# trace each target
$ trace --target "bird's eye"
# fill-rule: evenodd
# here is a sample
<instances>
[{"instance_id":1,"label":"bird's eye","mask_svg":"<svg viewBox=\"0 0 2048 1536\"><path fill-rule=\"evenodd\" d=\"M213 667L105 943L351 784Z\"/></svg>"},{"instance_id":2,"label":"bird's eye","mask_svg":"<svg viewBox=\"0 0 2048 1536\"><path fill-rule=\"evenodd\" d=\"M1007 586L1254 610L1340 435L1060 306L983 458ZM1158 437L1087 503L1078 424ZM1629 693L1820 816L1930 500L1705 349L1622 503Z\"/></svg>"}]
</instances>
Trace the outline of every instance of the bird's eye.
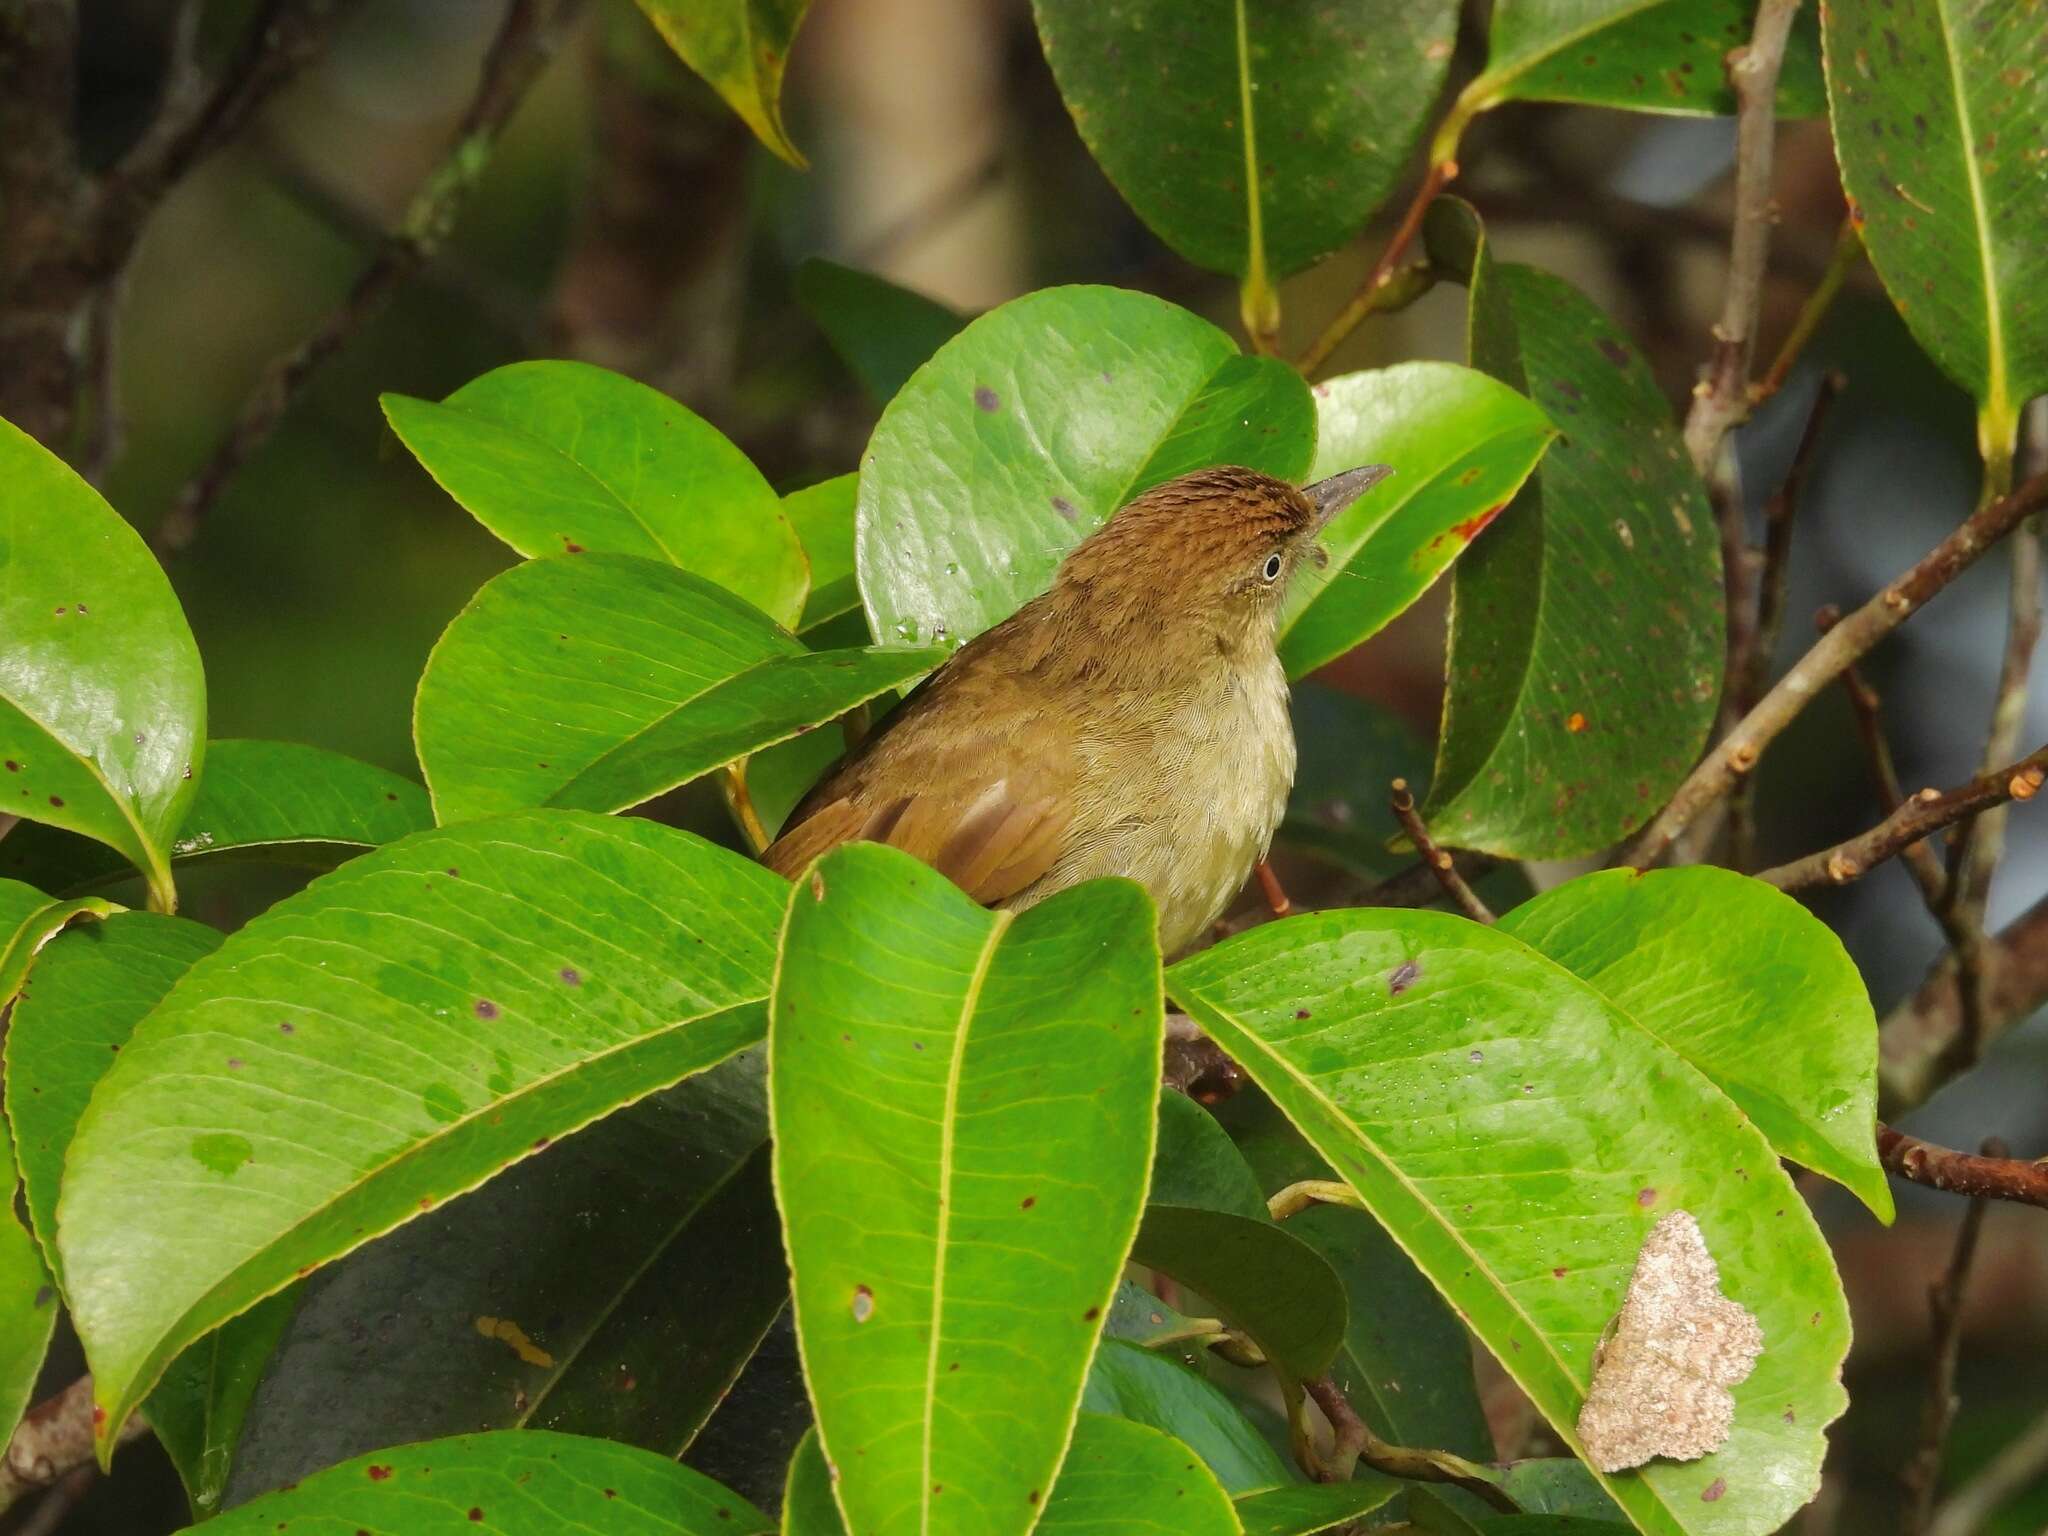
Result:
<instances>
[{"instance_id":1,"label":"bird's eye","mask_svg":"<svg viewBox=\"0 0 2048 1536\"><path fill-rule=\"evenodd\" d=\"M1262 568L1261 575L1263 580L1269 583L1276 580L1280 574L1283 564L1282 555L1277 552L1269 555Z\"/></svg>"}]
</instances>

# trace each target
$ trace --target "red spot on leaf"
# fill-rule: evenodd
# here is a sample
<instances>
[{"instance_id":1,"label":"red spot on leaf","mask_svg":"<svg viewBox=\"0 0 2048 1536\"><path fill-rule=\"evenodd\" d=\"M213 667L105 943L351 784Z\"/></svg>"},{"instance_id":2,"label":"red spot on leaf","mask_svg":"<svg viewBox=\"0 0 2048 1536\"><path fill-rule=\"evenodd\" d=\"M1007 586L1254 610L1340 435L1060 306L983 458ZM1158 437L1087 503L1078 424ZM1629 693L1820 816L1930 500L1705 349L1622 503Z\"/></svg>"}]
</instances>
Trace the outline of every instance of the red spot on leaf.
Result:
<instances>
[{"instance_id":1,"label":"red spot on leaf","mask_svg":"<svg viewBox=\"0 0 2048 1536\"><path fill-rule=\"evenodd\" d=\"M392 1468L388 1465L371 1464L366 1470L370 1480L380 1482L389 1479L392 1475Z\"/></svg>"}]
</instances>

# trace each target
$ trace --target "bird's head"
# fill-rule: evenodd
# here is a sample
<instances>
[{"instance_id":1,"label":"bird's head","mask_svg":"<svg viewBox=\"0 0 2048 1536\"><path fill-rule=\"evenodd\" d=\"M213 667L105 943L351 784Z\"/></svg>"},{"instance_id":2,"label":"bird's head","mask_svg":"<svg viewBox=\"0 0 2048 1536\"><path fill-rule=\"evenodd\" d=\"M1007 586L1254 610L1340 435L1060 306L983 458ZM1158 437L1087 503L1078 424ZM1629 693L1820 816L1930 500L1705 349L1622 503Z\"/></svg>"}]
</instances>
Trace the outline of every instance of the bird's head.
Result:
<instances>
[{"instance_id":1,"label":"bird's head","mask_svg":"<svg viewBox=\"0 0 2048 1536\"><path fill-rule=\"evenodd\" d=\"M1327 522L1393 471L1383 464L1354 468L1302 488L1238 465L1202 469L1158 485L1129 503L1064 559L1053 588L1083 614L1092 609L1109 627L1131 622L1162 633L1182 633L1232 651L1248 641L1270 640L1290 579L1303 562L1321 564L1328 558L1316 540Z\"/></svg>"}]
</instances>

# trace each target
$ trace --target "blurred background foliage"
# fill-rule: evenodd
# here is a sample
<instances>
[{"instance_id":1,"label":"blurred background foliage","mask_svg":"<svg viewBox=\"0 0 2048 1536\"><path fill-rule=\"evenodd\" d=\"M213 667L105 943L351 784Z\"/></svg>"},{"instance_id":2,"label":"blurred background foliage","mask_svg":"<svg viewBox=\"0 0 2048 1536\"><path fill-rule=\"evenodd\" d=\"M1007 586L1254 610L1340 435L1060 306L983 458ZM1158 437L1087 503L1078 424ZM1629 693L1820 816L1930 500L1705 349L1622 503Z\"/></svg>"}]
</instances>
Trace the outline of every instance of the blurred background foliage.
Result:
<instances>
[{"instance_id":1,"label":"blurred background foliage","mask_svg":"<svg viewBox=\"0 0 2048 1536\"><path fill-rule=\"evenodd\" d=\"M448 245L323 369L169 567L207 663L212 734L314 742L412 774L410 700L429 646L478 585L512 557L395 447L375 402L381 390L437 398L494 365L530 355L580 357L631 373L675 395L729 434L783 491L852 469L878 410L796 300L797 267L813 254L876 272L968 313L1051 283L1097 281L1158 292L1236 331L1236 286L1177 259L1130 212L1083 148L1040 53L1026 0L816 0L788 67L784 116L810 171L780 163L675 59L628 0L601 0L523 101ZM148 227L119 316L119 381L127 434L103 489L147 533L213 451L267 362L296 345L334 306L445 149L503 7L494 0L370 0L246 135L183 182ZM1568 275L1637 337L1673 402L1682 404L1706 350L1726 260L1733 122L1512 105L1481 118L1464 140L1458 190L1481 208L1497 251ZM1866 268L1856 271L1789 385L1740 439L1753 505L1780 479L1822 369L1845 374L1796 524L1784 662L1806 648L1816 607L1857 604L1969 512L1977 475L1971 406L1908 338ZM1926 1289L1946 1258L1959 1201L1902 1186L1900 1229L1888 1235L1838 1190L1818 1192L1855 1310L1851 1398L1807 1532L1889 1530L1900 1463L1915 1434L1928 1371ZM1973 772L2003 636L2003 558L1971 571L1871 662L1905 785L1956 783ZM1994 1206L1971 1285L1948 1483L1967 1478L2048 1403L2048 1229L2034 1210ZM1442 590L1318 679L1407 724L1353 771L1310 735L1319 810L1379 836L1388 773L1426 774L1442 684ZM1846 704L1836 695L1808 710L1764 762L1758 799L1762 864L1848 836L1879 816ZM161 85L173 0L83 0L79 98L87 152L113 159L147 118ZM1825 266L1844 207L1824 120L1781 125L1779 211L1762 335L1780 336ZM2019 1148L2048 1142L2048 1035L2037 1023L2000 1041L1993 1061L1904 1122L1916 1135L1965 1146L1993 1128ZM1917 983L1942 942L1897 861L1818 904L1862 968L1880 1013ZM1464 354L1462 292L1444 288L1353 333L1330 370ZM1352 292L1384 230L1281 286L1283 350L1296 351ZM179 1507L167 1470L101 1485L66 1530L170 1530ZM2022 809L1991 905L1994 929L2048 891L2048 823ZM227 924L278 895L241 872L234 900L195 881L194 911ZM2034 1534L2048 1521L2047 1482L1985 1529ZM253 6L211 5L203 48L225 49ZM1541 1442L1496 1381L1502 1444ZM688 799L661 811L714 830L715 808ZM1298 898L1317 889L1314 861L1282 866ZM2037 699L2025 739L2040 742L2048 715ZM1478 65L1461 51L1450 90Z\"/></svg>"}]
</instances>

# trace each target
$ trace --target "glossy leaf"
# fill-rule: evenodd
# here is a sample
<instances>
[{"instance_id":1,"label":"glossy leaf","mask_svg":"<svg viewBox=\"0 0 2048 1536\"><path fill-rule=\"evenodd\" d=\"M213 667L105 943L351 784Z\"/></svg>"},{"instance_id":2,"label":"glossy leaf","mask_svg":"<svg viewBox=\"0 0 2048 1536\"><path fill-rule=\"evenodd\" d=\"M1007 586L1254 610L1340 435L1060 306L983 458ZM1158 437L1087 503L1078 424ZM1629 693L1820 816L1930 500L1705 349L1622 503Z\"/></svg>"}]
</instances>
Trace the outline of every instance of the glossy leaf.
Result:
<instances>
[{"instance_id":1,"label":"glossy leaf","mask_svg":"<svg viewBox=\"0 0 2048 1536\"><path fill-rule=\"evenodd\" d=\"M13 1214L18 1175L7 1125L0 1121L0 1196L7 1208L0 1216L0 1436L10 1437L30 1401L58 1315L57 1295L33 1236Z\"/></svg>"},{"instance_id":2,"label":"glossy leaf","mask_svg":"<svg viewBox=\"0 0 2048 1536\"><path fill-rule=\"evenodd\" d=\"M879 276L818 258L804 260L795 275L796 298L877 405L885 405L924 362L967 323L966 318L940 303Z\"/></svg>"},{"instance_id":3,"label":"glossy leaf","mask_svg":"<svg viewBox=\"0 0 2048 1536\"><path fill-rule=\"evenodd\" d=\"M377 1451L323 1470L294 1487L251 1501L194 1529L210 1536L271 1536L280 1529L351 1536L558 1536L569 1530L603 1531L608 1536L765 1536L775 1528L765 1517L713 1481L657 1455L606 1441L537 1431L499 1431Z\"/></svg>"},{"instance_id":4,"label":"glossy leaf","mask_svg":"<svg viewBox=\"0 0 2048 1536\"><path fill-rule=\"evenodd\" d=\"M1231 1501L1214 1476L1184 1444L1156 1429L1124 1419L1084 1413L1075 1425L1073 1436L1037 1531L1054 1536L1239 1536L1240 1527Z\"/></svg>"},{"instance_id":5,"label":"glossy leaf","mask_svg":"<svg viewBox=\"0 0 2048 1536\"><path fill-rule=\"evenodd\" d=\"M143 1407L144 1416L178 1472L194 1515L202 1519L219 1512L254 1396L300 1297L296 1286L271 1297L207 1335L175 1359Z\"/></svg>"},{"instance_id":6,"label":"glossy leaf","mask_svg":"<svg viewBox=\"0 0 2048 1536\"><path fill-rule=\"evenodd\" d=\"M39 952L73 919L82 916L102 917L119 910L111 903L92 898L58 900L20 882L0 879L0 1010L14 1000Z\"/></svg>"},{"instance_id":7,"label":"glossy leaf","mask_svg":"<svg viewBox=\"0 0 2048 1536\"><path fill-rule=\"evenodd\" d=\"M1245 1536L1313 1536L1380 1509L1402 1491L1400 1482L1360 1468L1348 1482L1308 1484L1272 1489L1238 1498L1235 1508Z\"/></svg>"},{"instance_id":8,"label":"glossy leaf","mask_svg":"<svg viewBox=\"0 0 2048 1536\"><path fill-rule=\"evenodd\" d=\"M1295 1476L1265 1437L1213 1383L1175 1360L1125 1341L1105 1340L1091 1367L1081 1405L1088 1413L1116 1415L1169 1433L1193 1449L1227 1490L1237 1495L1291 1483Z\"/></svg>"},{"instance_id":9,"label":"glossy leaf","mask_svg":"<svg viewBox=\"0 0 2048 1536\"><path fill-rule=\"evenodd\" d=\"M1284 1229L1325 1257L1342 1282L1348 1303L1345 1333L1330 1373L1370 1429L1392 1443L1443 1449L1481 1462L1493 1460L1495 1448L1475 1382L1471 1343L1464 1325L1385 1229L1369 1213L1349 1207L1318 1204L1286 1219ZM1262 1092L1245 1089L1225 1106L1232 1131L1274 1191L1301 1180L1338 1177Z\"/></svg>"},{"instance_id":10,"label":"glossy leaf","mask_svg":"<svg viewBox=\"0 0 2048 1536\"><path fill-rule=\"evenodd\" d=\"M1681 1208L1695 1215L1720 1266L1724 1289L1759 1317L1766 1345L1754 1373L1737 1389L1734 1431L1721 1451L1693 1463L1658 1462L1601 1480L1642 1532L1759 1536L1780 1526L1816 1489L1826 1426L1841 1410L1848 1322L1838 1277L1812 1217L1761 1135L1729 1100L1609 999L1509 935L1444 914L1350 909L1260 927L1174 966L1170 992L1272 1097L1465 1318L1569 1446L1601 1333L1615 1313L1642 1241L1662 1213Z\"/></svg>"},{"instance_id":11,"label":"glossy leaf","mask_svg":"<svg viewBox=\"0 0 2048 1536\"><path fill-rule=\"evenodd\" d=\"M610 812L629 808L746 755L816 726L936 666L944 651L880 649L812 652L753 608L709 582L660 563L627 556L590 554L528 562L493 577L442 634L422 676L415 707L415 742L437 816L445 825L537 805Z\"/></svg>"},{"instance_id":12,"label":"glossy leaf","mask_svg":"<svg viewBox=\"0 0 2048 1536\"><path fill-rule=\"evenodd\" d=\"M1535 269L1493 262L1470 207L1446 197L1433 204L1427 229L1433 256L1469 276L1472 361L1531 397L1565 432L1493 530L1456 568L1442 736L1425 818L1440 842L1516 857L1568 857L1609 846L1648 818L1689 772L1711 725L1720 692L1724 618L1718 535L1707 501L1648 366L1608 318L1569 284Z\"/></svg>"},{"instance_id":13,"label":"glossy leaf","mask_svg":"<svg viewBox=\"0 0 2048 1536\"><path fill-rule=\"evenodd\" d=\"M775 493L751 462L715 428L655 389L590 364L530 360L495 368L436 403L390 393L381 401L392 428L438 483L493 534L527 557L587 551L638 556L674 565L714 582L783 623L793 623L802 611L810 581L803 551Z\"/></svg>"},{"instance_id":14,"label":"glossy leaf","mask_svg":"<svg viewBox=\"0 0 2048 1536\"><path fill-rule=\"evenodd\" d=\"M1029 1530L1060 1461L1100 1322L1137 1223L1152 1149L1162 1023L1154 913L1136 885L1092 881L1017 914L985 911L913 858L877 844L852 844L829 855L793 887L781 941L770 1036L772 1129L799 1339L827 1458L840 1470L839 1498L855 1529L883 1536L937 1519L992 1536Z\"/></svg>"},{"instance_id":15,"label":"glossy leaf","mask_svg":"<svg viewBox=\"0 0 2048 1536\"><path fill-rule=\"evenodd\" d=\"M461 1200L439 1208L312 1277L263 1386L235 1470L232 1497L243 1500L370 1448L479 1428L537 1428L602 1436L674 1457L690 1444L787 1300L780 1231L766 1177L765 1054L753 1049L550 1146Z\"/></svg>"},{"instance_id":16,"label":"glossy leaf","mask_svg":"<svg viewBox=\"0 0 2048 1536\"><path fill-rule=\"evenodd\" d=\"M34 976L17 1005L5 1039L6 1115L14 1130L30 1222L53 1272L62 1274L56 1240L56 1212L64 1157L95 1086L111 1067L138 1024L193 963L219 946L222 935L199 923L147 913L116 913L97 923L81 925L56 937L41 955Z\"/></svg>"},{"instance_id":17,"label":"glossy leaf","mask_svg":"<svg viewBox=\"0 0 2048 1536\"><path fill-rule=\"evenodd\" d=\"M1163 240L1195 264L1262 282L1294 273L1355 238L1397 181L1441 87L1452 51L1459 7L1451 0L1425 0L1374 8L1153 0L1033 0L1041 43L1081 137L1123 196Z\"/></svg>"},{"instance_id":18,"label":"glossy leaf","mask_svg":"<svg viewBox=\"0 0 2048 1536\"><path fill-rule=\"evenodd\" d=\"M1420 597L1513 498L1558 433L1540 410L1518 392L1476 370L1441 362L1414 362L1341 376L1315 386L1319 444L1310 479L1319 479L1365 463L1386 462L1396 470L1333 520L1320 540L1331 556L1327 567L1304 566L1296 576L1281 621L1281 657L1291 677L1303 676L1369 638Z\"/></svg>"},{"instance_id":19,"label":"glossy leaf","mask_svg":"<svg viewBox=\"0 0 2048 1536\"><path fill-rule=\"evenodd\" d=\"M1302 1241L1261 1214L1257 1217L1149 1202L1131 1252L1132 1261L1166 1273L1213 1303L1228 1323L1250 1336L1281 1371L1295 1381L1317 1379L1332 1362L1345 1330L1347 1305L1342 1285L1326 1260Z\"/></svg>"},{"instance_id":20,"label":"glossy leaf","mask_svg":"<svg viewBox=\"0 0 2048 1536\"><path fill-rule=\"evenodd\" d=\"M1487 67L1460 98L1473 111L1511 100L1571 103L1668 114L1732 114L1737 106L1724 61L1728 51L1750 41L1757 0L1497 0L1492 10ZM1810 11L1796 16L1781 70L1777 110L1782 117L1816 116L1825 109L1817 30Z\"/></svg>"},{"instance_id":21,"label":"glossy leaf","mask_svg":"<svg viewBox=\"0 0 2048 1536\"><path fill-rule=\"evenodd\" d=\"M706 1067L760 1038L771 958L768 935L785 886L772 873L695 838L648 822L539 811L415 836L346 864L258 918L193 967L138 1029L89 1105L70 1151L58 1230L69 1298L108 1424L119 1425L177 1351L288 1283L613 1110Z\"/></svg>"},{"instance_id":22,"label":"glossy leaf","mask_svg":"<svg viewBox=\"0 0 2048 1536\"><path fill-rule=\"evenodd\" d=\"M54 455L6 421L0 421L0 812L70 830L108 844L147 876L157 905L174 902L167 854L198 782L204 749L205 685L198 651L170 585L138 535L94 490Z\"/></svg>"},{"instance_id":23,"label":"glossy leaf","mask_svg":"<svg viewBox=\"0 0 2048 1536\"><path fill-rule=\"evenodd\" d=\"M1570 1457L1533 1458L1510 1463L1503 1468L1502 1487L1525 1511L1579 1515L1619 1523L1626 1519L1586 1464Z\"/></svg>"},{"instance_id":24,"label":"glossy leaf","mask_svg":"<svg viewBox=\"0 0 2048 1536\"><path fill-rule=\"evenodd\" d=\"M860 600L855 574L854 540L859 476L847 473L784 496L783 509L801 541L811 573L811 585L797 629L808 632L836 617L859 610Z\"/></svg>"},{"instance_id":25,"label":"glossy leaf","mask_svg":"<svg viewBox=\"0 0 2048 1536\"><path fill-rule=\"evenodd\" d=\"M1842 1183L1886 1222L1894 1204L1875 1146L1877 1025L1861 974L1834 934L1795 899L1729 870L1698 866L1648 872L1617 870L1590 873L1544 893L1505 917L1502 927L1603 992L1674 1052L1688 1060L1737 1104L1780 1154Z\"/></svg>"},{"instance_id":26,"label":"glossy leaf","mask_svg":"<svg viewBox=\"0 0 2048 1536\"><path fill-rule=\"evenodd\" d=\"M173 863L212 858L257 858L326 869L359 852L433 825L428 797L418 784L381 768L320 748L303 744L247 740L216 740L207 746L207 771L170 851ZM98 845L50 829L22 827L0 842L0 872L57 891L74 891L116 877L127 867Z\"/></svg>"},{"instance_id":27,"label":"glossy leaf","mask_svg":"<svg viewBox=\"0 0 2048 1536\"><path fill-rule=\"evenodd\" d=\"M792 43L810 0L638 0L643 12L683 60L723 97L765 146L789 164L802 168L806 161L788 137L783 124L780 98L783 76Z\"/></svg>"},{"instance_id":28,"label":"glossy leaf","mask_svg":"<svg viewBox=\"0 0 2048 1536\"><path fill-rule=\"evenodd\" d=\"M1215 1116L1184 1094L1164 1089L1159 1098L1159 1139L1147 1200L1165 1205L1223 1212L1258 1221L1267 1221L1267 1205L1256 1176Z\"/></svg>"},{"instance_id":29,"label":"glossy leaf","mask_svg":"<svg viewBox=\"0 0 2048 1536\"><path fill-rule=\"evenodd\" d=\"M1899 0L1888 6L1835 5L1823 11L1828 83L1837 156L1864 244L1893 302L1924 349L1977 400L1997 446L2009 450L2019 407L2048 388L2048 161L2038 151L2048 140L2048 33L2031 7L2002 0Z\"/></svg>"},{"instance_id":30,"label":"glossy leaf","mask_svg":"<svg viewBox=\"0 0 2048 1536\"><path fill-rule=\"evenodd\" d=\"M921 368L882 413L861 470L857 553L860 585L872 632L887 643L964 642L1046 588L1064 553L1144 489L1202 466L1236 462L1296 481L1309 469L1316 435L1308 387L1282 362L1241 356L1225 334L1185 310L1144 294L1099 287L1062 287L1030 294L977 318Z\"/></svg>"}]
</instances>

